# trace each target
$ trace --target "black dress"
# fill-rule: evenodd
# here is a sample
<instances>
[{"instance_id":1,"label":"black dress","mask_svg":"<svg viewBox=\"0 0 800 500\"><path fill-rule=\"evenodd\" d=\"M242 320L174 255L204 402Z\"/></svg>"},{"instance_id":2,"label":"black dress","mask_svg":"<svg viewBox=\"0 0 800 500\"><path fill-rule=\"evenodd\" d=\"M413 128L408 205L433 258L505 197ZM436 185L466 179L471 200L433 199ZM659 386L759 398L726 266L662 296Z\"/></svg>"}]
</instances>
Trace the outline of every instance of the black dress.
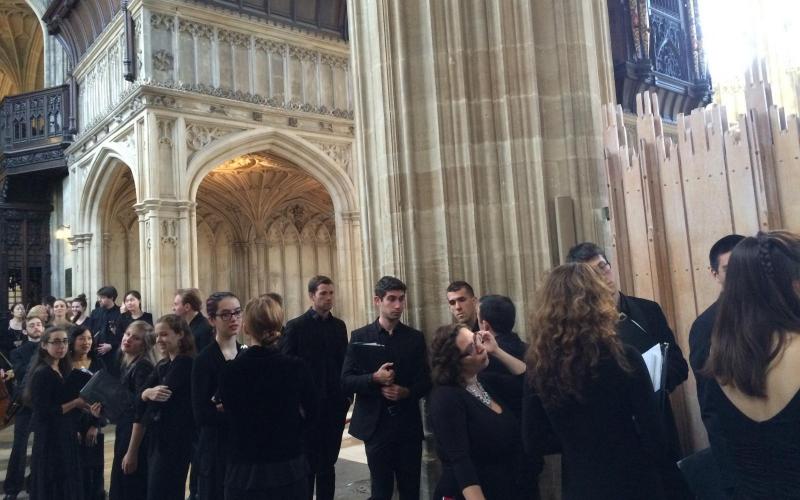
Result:
<instances>
[{"instance_id":1,"label":"black dress","mask_svg":"<svg viewBox=\"0 0 800 500\"><path fill-rule=\"evenodd\" d=\"M66 415L71 420L74 431L80 436L78 448L81 472L81 482L84 500L102 500L104 496L104 436L101 430L104 422L88 413L78 409L74 409ZM91 378L92 374L104 368L103 362L96 358L91 360L89 369L73 369L67 377L65 383L67 395L66 402L78 397L81 389ZM86 437L90 427L96 427L98 431L96 444L90 446L86 444Z\"/></svg>"},{"instance_id":2,"label":"black dress","mask_svg":"<svg viewBox=\"0 0 800 500\"><path fill-rule=\"evenodd\" d=\"M120 382L122 389L128 393L131 403L128 409L116 420L116 433L114 447L114 453L109 496L110 500L142 500L146 498L147 486L147 435L139 446L137 471L132 474L124 474L122 470L122 461L129 448L135 414L135 402L140 400L141 393L150 375L153 371L153 366L150 361L144 358L140 358L129 366L124 368L120 376Z\"/></svg>"},{"instance_id":3,"label":"black dress","mask_svg":"<svg viewBox=\"0 0 800 500\"><path fill-rule=\"evenodd\" d=\"M542 455L552 451L553 436L560 444L562 455L562 499L567 500L625 500L658 499L669 500L687 498L688 488L675 464L669 456L651 382L642 358L634 348L625 346L625 354L634 371L631 375L622 370L612 358L606 357L599 362L597 378L589 383L585 390L585 401L566 403L558 407L544 408L539 398L527 386L523 407L523 442L530 453Z\"/></svg>"},{"instance_id":4,"label":"black dress","mask_svg":"<svg viewBox=\"0 0 800 500\"><path fill-rule=\"evenodd\" d=\"M308 367L302 360L282 354L276 349L253 346L225 365L220 383L219 393L230 423L230 460L226 476L225 499L273 498L288 499L306 499L309 466L303 453L302 435L314 421L319 410L319 399Z\"/></svg>"},{"instance_id":5,"label":"black dress","mask_svg":"<svg viewBox=\"0 0 800 500\"><path fill-rule=\"evenodd\" d=\"M26 339L25 332L21 329L15 329L9 326L6 333L0 337L0 351L7 357L9 357L11 352L17 347L19 347Z\"/></svg>"},{"instance_id":6,"label":"black dress","mask_svg":"<svg viewBox=\"0 0 800 500\"><path fill-rule=\"evenodd\" d=\"M796 393L787 405L773 417L762 422L753 421L738 410L727 397L714 379L709 379L707 383L703 416L704 421L713 420L714 425L707 426L713 454L722 468L732 467L734 470L722 470L724 477L732 478L734 485L728 492L735 499L761 500L774 499L800 499L800 390Z\"/></svg>"},{"instance_id":7,"label":"black dress","mask_svg":"<svg viewBox=\"0 0 800 500\"><path fill-rule=\"evenodd\" d=\"M524 498L518 466L522 459L522 447L520 441L520 421L506 404L496 399L489 380L485 378L481 383L503 409L499 415L460 386L437 386L430 394L430 416L439 455L442 461L442 475L436 488L435 498L449 497L461 499L463 489L471 485L480 485L486 500L510 500Z\"/></svg>"},{"instance_id":8,"label":"black dress","mask_svg":"<svg viewBox=\"0 0 800 500\"><path fill-rule=\"evenodd\" d=\"M177 355L173 361L167 358L158 363L144 385L144 389L166 384L172 392L171 396L166 402L157 402L149 401L139 406L136 420L146 426L148 452L147 457L148 474L147 500L184 500L186 478L193 451L192 443L195 436L195 428L192 413L190 384L193 358L183 355Z\"/></svg>"},{"instance_id":9,"label":"black dress","mask_svg":"<svg viewBox=\"0 0 800 500\"><path fill-rule=\"evenodd\" d=\"M78 441L69 416L63 414L61 405L69 401L65 380L49 366L41 365L30 375L30 380L33 412L32 419L32 428L34 435L31 468L30 499L35 500L83 500L80 478L80 472L78 454Z\"/></svg>"}]
</instances>

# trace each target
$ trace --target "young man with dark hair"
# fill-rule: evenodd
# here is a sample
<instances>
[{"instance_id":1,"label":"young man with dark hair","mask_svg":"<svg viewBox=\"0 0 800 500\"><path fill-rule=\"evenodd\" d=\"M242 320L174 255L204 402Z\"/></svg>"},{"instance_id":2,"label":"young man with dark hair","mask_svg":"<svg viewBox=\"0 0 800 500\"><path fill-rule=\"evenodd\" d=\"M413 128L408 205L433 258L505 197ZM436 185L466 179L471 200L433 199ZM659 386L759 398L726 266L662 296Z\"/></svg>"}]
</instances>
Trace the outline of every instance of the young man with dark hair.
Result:
<instances>
[{"instance_id":1,"label":"young man with dark hair","mask_svg":"<svg viewBox=\"0 0 800 500\"><path fill-rule=\"evenodd\" d=\"M114 371L117 365L116 354L124 332L116 332L116 325L121 316L119 308L115 302L118 295L115 286L103 286L97 292L98 306L91 312L90 321L95 337L97 352L109 370Z\"/></svg>"},{"instance_id":2,"label":"young man with dark hair","mask_svg":"<svg viewBox=\"0 0 800 500\"><path fill-rule=\"evenodd\" d=\"M513 330L515 324L516 312L515 306L509 297L498 295L487 295L479 298L477 312L479 329L491 332L495 338L499 347L516 358L524 361L525 353L528 346ZM507 374L511 374L506 368L494 358L490 356L488 366L484 371Z\"/></svg>"},{"instance_id":3,"label":"young man with dark hair","mask_svg":"<svg viewBox=\"0 0 800 500\"><path fill-rule=\"evenodd\" d=\"M406 285L395 277L385 276L376 283L373 302L380 315L375 322L352 332L342 371L342 383L345 393L357 395L349 431L351 435L364 441L371 481L371 498L377 500L390 500L396 479L401 500L415 500L420 498L421 457L423 434L419 400L429 392L431 385L426 342L423 333L399 322L406 305ZM375 349L381 353L368 360L358 355L356 349ZM387 361L378 366L367 366L363 363L376 360Z\"/></svg>"},{"instance_id":4,"label":"young man with dark hair","mask_svg":"<svg viewBox=\"0 0 800 500\"><path fill-rule=\"evenodd\" d=\"M602 249L594 243L584 242L570 249L567 258L568 262L583 262L595 268L603 277L616 296L618 309L622 316L617 328L617 333L623 342L637 349L640 353L644 353L658 343L668 343L666 383L662 390L666 390L663 407L663 419L671 456L676 460L682 456L679 439L668 394L688 378L688 365L661 308L656 302L623 294L619 290L610 265Z\"/></svg>"},{"instance_id":5,"label":"young man with dark hair","mask_svg":"<svg viewBox=\"0 0 800 500\"><path fill-rule=\"evenodd\" d=\"M726 490L735 487L736 477L729 477L723 472L735 469L732 463L724 463L731 456L730 452L721 451L713 455L710 447L695 453L682 463L684 474L699 498L727 498ZM705 410L705 398L708 379L702 374L702 370L709 356L712 333L720 301L719 298L695 319L691 327L689 335L689 361L696 380L697 396L704 424L707 428L716 425L716 419ZM735 246L746 237L736 234L731 234L723 237L713 244L709 252L710 275L723 289L724 286L729 258ZM723 467L718 466L721 460Z\"/></svg>"},{"instance_id":6,"label":"young man with dark hair","mask_svg":"<svg viewBox=\"0 0 800 500\"><path fill-rule=\"evenodd\" d=\"M474 331L478 331L477 316L476 312L477 304L477 299L474 293L473 287L465 281L452 281L446 289L446 296L450 310L455 322L464 323Z\"/></svg>"},{"instance_id":7,"label":"young man with dark hair","mask_svg":"<svg viewBox=\"0 0 800 500\"><path fill-rule=\"evenodd\" d=\"M213 339L213 330L209 322L201 312L202 306L202 301L199 290L195 288L178 289L174 298L172 310L176 314L182 317L189 325L193 335L197 352L201 352Z\"/></svg>"},{"instance_id":8,"label":"young man with dark hair","mask_svg":"<svg viewBox=\"0 0 800 500\"><path fill-rule=\"evenodd\" d=\"M308 284L308 295L311 305L306 312L286 323L281 348L284 353L304 359L310 368L313 380L322 398L319 417L306 436L305 449L311 468L309 478L308 499L312 498L316 483L316 498L322 500L333 500L335 488L335 465L340 449L346 417L351 401L348 394L343 393L341 382L341 374L348 342L346 323L332 315L331 311L334 306L334 283L328 276L319 275L311 278Z\"/></svg>"}]
</instances>

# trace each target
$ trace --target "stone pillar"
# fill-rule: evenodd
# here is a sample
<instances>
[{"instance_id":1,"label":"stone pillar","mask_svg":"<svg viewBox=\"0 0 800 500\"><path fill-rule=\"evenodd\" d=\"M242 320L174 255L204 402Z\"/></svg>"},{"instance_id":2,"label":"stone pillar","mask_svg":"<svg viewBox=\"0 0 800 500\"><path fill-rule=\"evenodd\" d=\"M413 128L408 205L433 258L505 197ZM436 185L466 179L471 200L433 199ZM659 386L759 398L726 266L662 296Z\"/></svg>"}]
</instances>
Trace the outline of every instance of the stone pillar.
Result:
<instances>
[{"instance_id":1,"label":"stone pillar","mask_svg":"<svg viewBox=\"0 0 800 500\"><path fill-rule=\"evenodd\" d=\"M257 294L251 295L251 298L267 292L267 282L266 278L267 274L266 249L266 241L263 237L259 237L255 240L256 256L256 260L257 266L256 270L257 278ZM243 298L242 300L247 300Z\"/></svg>"},{"instance_id":2,"label":"stone pillar","mask_svg":"<svg viewBox=\"0 0 800 500\"><path fill-rule=\"evenodd\" d=\"M246 275L247 277L248 293L247 297L257 297L261 292L259 286L259 276L260 272L259 265L259 247L256 241L254 240L247 243L248 262Z\"/></svg>"},{"instance_id":3,"label":"stone pillar","mask_svg":"<svg viewBox=\"0 0 800 500\"><path fill-rule=\"evenodd\" d=\"M89 247L91 242L92 236L91 232L90 233L75 234L68 239L73 251L73 295L77 296L79 293L85 293L88 299L92 298L92 293L97 289L91 289L94 285L91 280L89 267L90 257ZM92 302L90 299L86 301Z\"/></svg>"},{"instance_id":4,"label":"stone pillar","mask_svg":"<svg viewBox=\"0 0 800 500\"><path fill-rule=\"evenodd\" d=\"M338 260L335 271L335 279L338 290L337 310L336 314L345 321L350 331L364 325L360 324L369 321L373 313L371 303L371 285L366 291L362 269L362 233L359 213L355 212L337 213L335 221L336 255Z\"/></svg>"},{"instance_id":5,"label":"stone pillar","mask_svg":"<svg viewBox=\"0 0 800 500\"><path fill-rule=\"evenodd\" d=\"M194 204L190 202L180 202L165 200L145 200L133 206L139 216L141 249L140 259L145 309L151 311L155 318L170 311L175 291L179 288L194 286L190 258L185 256L191 255L191 240L189 230L190 212L194 212Z\"/></svg>"},{"instance_id":6,"label":"stone pillar","mask_svg":"<svg viewBox=\"0 0 800 500\"><path fill-rule=\"evenodd\" d=\"M396 274L409 284L409 323L429 333L450 319L444 300L444 289L452 279L467 279L479 293L509 294L517 305L521 324L528 315L535 286L545 271L559 261L556 241L554 199L562 195L574 199L577 239L604 240L606 222L597 218L604 204L600 104L612 96L603 2L579 1L412 0L404 1L350 0L348 7L352 48L361 205L364 209L363 229L368 286L383 274Z\"/></svg>"}]
</instances>

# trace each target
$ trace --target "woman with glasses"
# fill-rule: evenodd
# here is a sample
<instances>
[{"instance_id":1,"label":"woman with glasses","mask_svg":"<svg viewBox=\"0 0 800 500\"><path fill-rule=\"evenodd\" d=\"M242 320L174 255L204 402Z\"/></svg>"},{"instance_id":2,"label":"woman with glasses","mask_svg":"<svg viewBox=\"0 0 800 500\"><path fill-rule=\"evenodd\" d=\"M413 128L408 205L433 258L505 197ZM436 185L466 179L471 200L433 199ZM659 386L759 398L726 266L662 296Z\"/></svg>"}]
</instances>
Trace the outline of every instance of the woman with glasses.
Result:
<instances>
[{"instance_id":1,"label":"woman with glasses","mask_svg":"<svg viewBox=\"0 0 800 500\"><path fill-rule=\"evenodd\" d=\"M70 359L67 355L69 341L65 330L58 326L49 328L43 335L29 370L29 379L26 384L24 397L32 405L32 429L34 437L31 466L30 499L35 500L77 500L83 498L80 482L78 443L72 424L67 414L74 409L88 409L88 405L79 397L69 399L65 381L72 370Z\"/></svg>"},{"instance_id":2,"label":"woman with glasses","mask_svg":"<svg viewBox=\"0 0 800 500\"><path fill-rule=\"evenodd\" d=\"M103 435L101 430L102 423L100 419L79 409L75 409L68 414L72 420L74 429L78 436L81 473L81 482L84 494L84 500L102 500L104 496L104 482L103 478L104 464ZM68 331L69 344L68 349L68 355L73 368L66 380L67 391L71 399L79 396L80 391L96 372L104 368L104 364L92 348L93 338L91 331L83 325L72 325Z\"/></svg>"},{"instance_id":3,"label":"woman with glasses","mask_svg":"<svg viewBox=\"0 0 800 500\"><path fill-rule=\"evenodd\" d=\"M518 463L522 460L522 448L520 442L520 421L509 409L509 402L499 400L498 394L503 391L497 387L508 380L496 380L491 372L479 377L489 364L489 356L496 358L514 375L521 376L526 372L526 365L501 349L491 333L483 331L474 333L465 323L440 327L434 335L431 347L431 364L434 387L430 397L431 420L438 452L442 462L442 475L436 488L435 498L496 499L500 500L522 498L520 492L526 490L521 486Z\"/></svg>"},{"instance_id":4,"label":"woman with glasses","mask_svg":"<svg viewBox=\"0 0 800 500\"><path fill-rule=\"evenodd\" d=\"M538 293L534 314L530 348L527 355L528 381L523 406L523 442L532 456L541 456L561 446L563 471L562 492L563 500L630 500L651 499L676 500L688 498L688 488L670 455L658 412L653 385L642 357L635 348L623 344L616 332L619 315L609 284L596 269L585 263L570 263L552 269Z\"/></svg>"},{"instance_id":5,"label":"woman with glasses","mask_svg":"<svg viewBox=\"0 0 800 500\"><path fill-rule=\"evenodd\" d=\"M147 500L184 500L186 479L193 450L195 430L191 398L191 372L195 349L194 339L187 322L178 315L169 314L161 317L155 325L156 343L163 357L148 378L140 397L144 404L139 406L135 420L140 426L134 425L132 441L142 439L142 432L146 433L148 442L147 465Z\"/></svg>"},{"instance_id":6,"label":"woman with glasses","mask_svg":"<svg viewBox=\"0 0 800 500\"><path fill-rule=\"evenodd\" d=\"M243 319L244 332L251 340L250 347L224 366L219 391L225 414L231 424L229 428L229 462L226 474L225 500L276 499L309 499L307 477L310 470L303 449L302 436L318 414L319 400L309 369L301 359L282 354L278 348L283 321L283 310L271 297L261 296L250 301L246 306Z\"/></svg>"},{"instance_id":7,"label":"woman with glasses","mask_svg":"<svg viewBox=\"0 0 800 500\"><path fill-rule=\"evenodd\" d=\"M197 495L200 500L211 500L224 498L224 485L227 460L228 436L227 422L224 412L224 403L217 397L219 377L225 365L236 357L241 349L241 345L236 341L242 322L242 309L239 299L231 292L217 292L208 297L206 304L206 310L214 332L214 340L196 357L192 373L192 399L195 421L199 429L198 451L196 456L197 478Z\"/></svg>"}]
</instances>

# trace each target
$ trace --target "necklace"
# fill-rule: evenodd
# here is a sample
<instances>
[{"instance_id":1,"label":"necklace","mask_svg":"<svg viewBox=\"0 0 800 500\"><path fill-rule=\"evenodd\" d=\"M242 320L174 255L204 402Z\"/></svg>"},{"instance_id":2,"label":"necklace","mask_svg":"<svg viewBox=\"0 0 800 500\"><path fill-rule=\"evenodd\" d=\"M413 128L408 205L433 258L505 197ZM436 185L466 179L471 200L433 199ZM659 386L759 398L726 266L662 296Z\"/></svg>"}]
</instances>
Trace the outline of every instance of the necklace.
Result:
<instances>
[{"instance_id":1,"label":"necklace","mask_svg":"<svg viewBox=\"0 0 800 500\"><path fill-rule=\"evenodd\" d=\"M488 393L479 382L475 381L477 382L469 384L466 387L467 392L468 392L482 403L487 406L491 407L491 398Z\"/></svg>"}]
</instances>

